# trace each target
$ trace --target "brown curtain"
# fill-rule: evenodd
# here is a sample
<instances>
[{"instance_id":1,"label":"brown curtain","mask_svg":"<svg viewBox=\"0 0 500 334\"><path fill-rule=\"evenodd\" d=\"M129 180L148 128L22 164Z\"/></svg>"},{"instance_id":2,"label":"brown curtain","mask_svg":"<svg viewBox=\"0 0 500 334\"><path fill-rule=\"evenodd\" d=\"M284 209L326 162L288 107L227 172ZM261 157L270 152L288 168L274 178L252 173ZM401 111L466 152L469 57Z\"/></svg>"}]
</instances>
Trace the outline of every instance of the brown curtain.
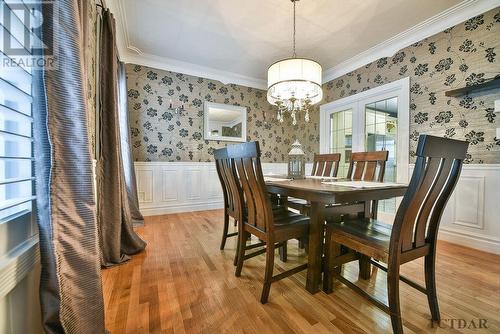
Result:
<instances>
[{"instance_id":1,"label":"brown curtain","mask_svg":"<svg viewBox=\"0 0 500 334\"><path fill-rule=\"evenodd\" d=\"M57 57L53 67L33 71L33 119L37 208L42 270L40 286L43 326L46 333L105 333L104 315L99 256L99 242L93 192L92 165L87 126L86 89L84 54L85 27L82 18L88 0L58 0L50 2L40 2L39 8L43 16L43 25L35 32L47 46L54 45Z\"/></svg>"},{"instance_id":2,"label":"brown curtain","mask_svg":"<svg viewBox=\"0 0 500 334\"><path fill-rule=\"evenodd\" d=\"M118 78L118 63L115 32L115 20L109 10L104 10L102 17L102 29L100 39L100 116L100 149L97 167L98 216L100 240L101 244L101 264L106 267L113 266L129 259L131 255L141 251L145 248L146 244L134 231L132 225L132 217L125 178L123 155L123 149L129 150L129 147L122 147L122 139L120 131L120 122ZM130 163L126 167L130 168Z\"/></svg>"}]
</instances>

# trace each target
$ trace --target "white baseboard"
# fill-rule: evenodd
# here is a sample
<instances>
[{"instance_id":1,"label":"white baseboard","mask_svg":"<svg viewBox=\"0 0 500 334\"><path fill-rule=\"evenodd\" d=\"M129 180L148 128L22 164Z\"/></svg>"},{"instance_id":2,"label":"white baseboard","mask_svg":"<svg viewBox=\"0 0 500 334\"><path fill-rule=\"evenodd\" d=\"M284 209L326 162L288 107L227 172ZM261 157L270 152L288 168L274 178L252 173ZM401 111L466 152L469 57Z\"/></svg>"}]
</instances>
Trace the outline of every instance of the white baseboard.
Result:
<instances>
[{"instance_id":1,"label":"white baseboard","mask_svg":"<svg viewBox=\"0 0 500 334\"><path fill-rule=\"evenodd\" d=\"M470 232L466 232L456 229L445 227L441 227L439 231L438 238L445 241L456 244L476 249L490 253L499 254L500 256L500 238L490 237L486 237L483 235Z\"/></svg>"},{"instance_id":2,"label":"white baseboard","mask_svg":"<svg viewBox=\"0 0 500 334\"><path fill-rule=\"evenodd\" d=\"M222 209L224 206L223 201L219 201L217 202L209 203L187 204L183 204L168 206L160 206L148 208L141 208L141 213L145 216L156 216L160 215L177 213L209 210Z\"/></svg>"}]
</instances>

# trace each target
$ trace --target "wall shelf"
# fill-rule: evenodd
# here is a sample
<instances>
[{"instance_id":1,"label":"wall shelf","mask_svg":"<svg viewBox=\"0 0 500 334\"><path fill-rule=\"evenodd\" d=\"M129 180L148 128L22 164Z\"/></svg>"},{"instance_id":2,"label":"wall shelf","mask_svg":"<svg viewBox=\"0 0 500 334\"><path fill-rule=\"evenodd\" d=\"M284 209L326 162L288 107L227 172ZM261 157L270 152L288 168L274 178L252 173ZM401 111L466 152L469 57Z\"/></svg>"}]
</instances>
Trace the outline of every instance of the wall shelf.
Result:
<instances>
[{"instance_id":1,"label":"wall shelf","mask_svg":"<svg viewBox=\"0 0 500 334\"><path fill-rule=\"evenodd\" d=\"M498 88L500 89L500 77L496 77L490 80L480 84L468 86L456 89L450 90L445 92L445 95L449 97L456 97L465 95L471 93L475 93L493 89Z\"/></svg>"}]
</instances>

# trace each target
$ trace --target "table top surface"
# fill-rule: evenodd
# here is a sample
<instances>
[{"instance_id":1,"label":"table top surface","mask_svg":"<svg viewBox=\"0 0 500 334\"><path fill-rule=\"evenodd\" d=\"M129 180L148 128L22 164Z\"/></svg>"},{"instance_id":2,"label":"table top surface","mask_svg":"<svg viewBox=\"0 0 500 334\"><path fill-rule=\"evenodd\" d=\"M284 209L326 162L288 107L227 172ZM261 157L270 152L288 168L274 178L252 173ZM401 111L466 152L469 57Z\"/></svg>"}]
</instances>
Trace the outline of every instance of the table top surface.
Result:
<instances>
[{"instance_id":1,"label":"table top surface","mask_svg":"<svg viewBox=\"0 0 500 334\"><path fill-rule=\"evenodd\" d=\"M285 177L287 176L279 175L270 175L268 176L277 179L285 179L281 181L274 180L270 181L266 181L266 185L276 187L299 190L311 192L328 193L338 193L376 191L391 189L401 189L406 190L408 186L405 184L395 184L391 182L390 186L380 181L381 187L358 188L346 186L335 185L336 180L341 182L352 181L348 179L329 179L325 178L324 180L318 179L298 179L290 180Z\"/></svg>"}]
</instances>

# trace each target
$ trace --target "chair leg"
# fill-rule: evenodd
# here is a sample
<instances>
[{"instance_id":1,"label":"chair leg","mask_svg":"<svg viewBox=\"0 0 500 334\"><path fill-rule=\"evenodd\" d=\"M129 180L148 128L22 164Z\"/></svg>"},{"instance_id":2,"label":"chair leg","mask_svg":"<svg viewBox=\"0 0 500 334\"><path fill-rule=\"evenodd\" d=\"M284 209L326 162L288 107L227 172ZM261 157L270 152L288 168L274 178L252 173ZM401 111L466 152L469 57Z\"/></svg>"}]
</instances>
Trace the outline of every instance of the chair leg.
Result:
<instances>
[{"instance_id":1,"label":"chair leg","mask_svg":"<svg viewBox=\"0 0 500 334\"><path fill-rule=\"evenodd\" d=\"M244 260L245 250L246 241L249 233L245 231L241 231L244 229L242 227L239 234L238 235L238 241L239 245L238 249L237 262L235 274L236 277L240 277Z\"/></svg>"},{"instance_id":2,"label":"chair leg","mask_svg":"<svg viewBox=\"0 0 500 334\"><path fill-rule=\"evenodd\" d=\"M425 279L427 294L427 296L433 322L434 321L440 321L440 313L438 303L436 287L435 274L435 258L434 254L425 256Z\"/></svg>"},{"instance_id":3,"label":"chair leg","mask_svg":"<svg viewBox=\"0 0 500 334\"><path fill-rule=\"evenodd\" d=\"M287 241L285 241L283 245L284 246L279 247L279 253L280 259L282 262L286 262L287 260Z\"/></svg>"},{"instance_id":4,"label":"chair leg","mask_svg":"<svg viewBox=\"0 0 500 334\"><path fill-rule=\"evenodd\" d=\"M242 233L238 230L237 242L235 256L234 255L233 265L236 266L237 264L239 252L240 246L240 241L239 234ZM235 224L237 224L237 220L235 220Z\"/></svg>"},{"instance_id":5,"label":"chair leg","mask_svg":"<svg viewBox=\"0 0 500 334\"><path fill-rule=\"evenodd\" d=\"M389 309L393 331L394 334L403 334L403 328L400 308L399 291L399 266L396 269L388 267L387 280L388 295Z\"/></svg>"},{"instance_id":6,"label":"chair leg","mask_svg":"<svg viewBox=\"0 0 500 334\"><path fill-rule=\"evenodd\" d=\"M325 248L325 261L323 283L323 291L328 294L333 292L334 280L337 275L341 273L342 265L336 266L338 267L333 267L333 262L336 257L342 255L342 249L341 245L331 240L331 237L327 231L327 236Z\"/></svg>"},{"instance_id":7,"label":"chair leg","mask_svg":"<svg viewBox=\"0 0 500 334\"><path fill-rule=\"evenodd\" d=\"M301 237L303 238L298 238L298 248L301 249L305 250L307 253L308 249L308 241L307 237Z\"/></svg>"},{"instance_id":8,"label":"chair leg","mask_svg":"<svg viewBox=\"0 0 500 334\"><path fill-rule=\"evenodd\" d=\"M263 288L261 296L261 303L263 304L267 303L269 295L272 280L274 264L275 250L274 241L268 241L266 248L266 264L264 282Z\"/></svg>"},{"instance_id":9,"label":"chair leg","mask_svg":"<svg viewBox=\"0 0 500 334\"><path fill-rule=\"evenodd\" d=\"M220 250L224 250L227 237L228 232L229 220L229 215L225 213L224 214L224 222L223 233L220 248Z\"/></svg>"},{"instance_id":10,"label":"chair leg","mask_svg":"<svg viewBox=\"0 0 500 334\"><path fill-rule=\"evenodd\" d=\"M371 268L370 257L366 256L367 255L360 254L359 263L359 278L362 279L366 280L370 279L371 273Z\"/></svg>"}]
</instances>

